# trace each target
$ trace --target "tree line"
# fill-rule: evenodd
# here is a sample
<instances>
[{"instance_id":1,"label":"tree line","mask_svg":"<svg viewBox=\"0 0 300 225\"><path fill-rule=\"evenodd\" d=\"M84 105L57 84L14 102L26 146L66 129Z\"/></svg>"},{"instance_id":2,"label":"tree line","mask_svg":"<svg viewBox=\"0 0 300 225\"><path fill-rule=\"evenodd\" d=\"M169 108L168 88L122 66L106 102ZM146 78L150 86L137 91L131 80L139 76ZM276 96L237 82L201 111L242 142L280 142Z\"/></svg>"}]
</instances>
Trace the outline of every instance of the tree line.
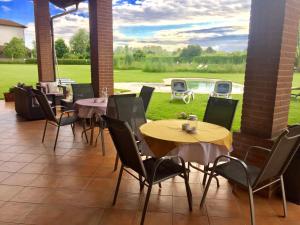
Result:
<instances>
[{"instance_id":1,"label":"tree line","mask_svg":"<svg viewBox=\"0 0 300 225\"><path fill-rule=\"evenodd\" d=\"M228 53L215 50L211 47L203 48L198 45L189 45L184 48L173 51L168 51L159 46L147 46L140 48L135 48L127 46L121 46L114 49L114 62L121 67L129 67L136 62L137 63L162 60L162 62L189 63L202 63L206 64L210 63L217 64L241 64L245 63L246 57L246 52L238 52ZM55 47L56 57L59 59L84 59L88 60L90 57L90 46L89 33L84 29L79 29L71 38L68 45L64 39L60 38L55 41ZM15 37L9 42L4 45L3 54L11 59L20 58L36 58L36 44L33 42L33 49L31 50L25 47L24 40ZM295 59L295 66L300 67L300 26L299 28L296 56Z\"/></svg>"}]
</instances>

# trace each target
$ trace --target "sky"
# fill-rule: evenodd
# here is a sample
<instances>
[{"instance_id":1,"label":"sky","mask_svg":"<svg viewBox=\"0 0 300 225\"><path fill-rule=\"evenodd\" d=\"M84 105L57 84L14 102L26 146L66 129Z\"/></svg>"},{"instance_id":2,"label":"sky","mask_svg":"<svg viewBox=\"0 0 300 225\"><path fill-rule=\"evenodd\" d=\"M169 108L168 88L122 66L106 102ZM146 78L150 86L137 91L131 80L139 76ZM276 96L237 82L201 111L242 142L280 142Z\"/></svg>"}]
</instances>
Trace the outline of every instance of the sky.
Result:
<instances>
[{"instance_id":1,"label":"sky","mask_svg":"<svg viewBox=\"0 0 300 225\"><path fill-rule=\"evenodd\" d=\"M158 45L168 50L172 51L186 46L192 44L197 44L205 48L210 46L221 51L241 51L246 50L248 39L250 11L250 4L251 0L113 0L113 11L114 47L127 45L131 47L140 47L152 45ZM9 19L18 22L27 26L25 33L25 42L27 47L31 48L35 37L33 2L32 0L0 0L0 18ZM89 30L88 7L88 2L82 2L79 6L79 11L61 18L56 19L54 24L55 38L63 38L68 42L71 37L80 27ZM50 4L50 11L52 16L63 11L62 10Z\"/></svg>"}]
</instances>

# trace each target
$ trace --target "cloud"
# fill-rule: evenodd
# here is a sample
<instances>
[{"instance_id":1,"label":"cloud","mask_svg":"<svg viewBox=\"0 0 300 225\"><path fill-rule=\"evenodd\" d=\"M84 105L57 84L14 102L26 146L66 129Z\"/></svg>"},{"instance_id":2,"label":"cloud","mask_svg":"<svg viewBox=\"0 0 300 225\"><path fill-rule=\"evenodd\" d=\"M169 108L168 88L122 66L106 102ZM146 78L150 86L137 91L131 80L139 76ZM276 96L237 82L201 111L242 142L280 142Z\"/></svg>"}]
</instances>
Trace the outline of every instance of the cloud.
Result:
<instances>
[{"instance_id":1,"label":"cloud","mask_svg":"<svg viewBox=\"0 0 300 225\"><path fill-rule=\"evenodd\" d=\"M0 0L0 2L11 2L13 0Z\"/></svg>"},{"instance_id":2,"label":"cloud","mask_svg":"<svg viewBox=\"0 0 300 225\"><path fill-rule=\"evenodd\" d=\"M250 13L250 0L205 0L201 1L197 0L150 0L136 1L133 3L121 0L113 0L114 38L114 46L127 45L135 47L141 47L147 45L160 45L165 48L172 50L191 44L199 44L205 47L210 46L224 50L242 50L246 48ZM88 8L88 3L84 2L79 5L79 12L56 19L54 25L56 38L64 38L67 42L75 32L80 28L89 29ZM26 38L30 35L29 42L34 39L33 24L27 24ZM154 30L145 35L143 30L149 28ZM127 27L131 32L125 32ZM134 31L140 31L135 34Z\"/></svg>"},{"instance_id":3,"label":"cloud","mask_svg":"<svg viewBox=\"0 0 300 225\"><path fill-rule=\"evenodd\" d=\"M11 8L10 8L6 6L2 5L1 8L2 10L6 12L11 11Z\"/></svg>"}]
</instances>

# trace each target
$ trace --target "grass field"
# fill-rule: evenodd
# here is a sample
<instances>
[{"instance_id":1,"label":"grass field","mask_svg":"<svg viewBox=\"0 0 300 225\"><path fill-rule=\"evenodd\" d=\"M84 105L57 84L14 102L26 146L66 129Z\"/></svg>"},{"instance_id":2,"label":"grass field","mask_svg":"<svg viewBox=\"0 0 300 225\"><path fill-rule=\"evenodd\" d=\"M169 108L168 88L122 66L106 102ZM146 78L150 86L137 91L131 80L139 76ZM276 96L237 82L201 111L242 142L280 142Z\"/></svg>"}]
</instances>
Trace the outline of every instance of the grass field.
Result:
<instances>
[{"instance_id":1,"label":"grass field","mask_svg":"<svg viewBox=\"0 0 300 225\"><path fill-rule=\"evenodd\" d=\"M203 118L204 111L206 106L208 95L196 95L196 100L187 105L180 101L169 103L170 94L166 93L155 93L151 101L148 114L149 119L157 120L158 119L177 118L177 116L180 112L184 112L192 114L196 114L199 118ZM244 80L244 74L225 74L182 72L151 73L134 70L116 70L114 73L115 82L162 82L162 79L172 77L211 78L230 80L237 83L243 84ZM20 65L0 64L0 98L3 98L2 93L8 90L9 87L14 85L19 82L34 85L37 81L38 78L36 65ZM90 82L90 67L85 65L63 65L59 67L60 77L70 78L79 83L82 82ZM292 124L300 121L300 101L298 100L292 99L290 104L289 123ZM242 102L242 95L234 95L233 98L240 100L233 126L233 130L238 130L240 126ZM293 86L300 87L300 74L298 73L294 75Z\"/></svg>"}]
</instances>

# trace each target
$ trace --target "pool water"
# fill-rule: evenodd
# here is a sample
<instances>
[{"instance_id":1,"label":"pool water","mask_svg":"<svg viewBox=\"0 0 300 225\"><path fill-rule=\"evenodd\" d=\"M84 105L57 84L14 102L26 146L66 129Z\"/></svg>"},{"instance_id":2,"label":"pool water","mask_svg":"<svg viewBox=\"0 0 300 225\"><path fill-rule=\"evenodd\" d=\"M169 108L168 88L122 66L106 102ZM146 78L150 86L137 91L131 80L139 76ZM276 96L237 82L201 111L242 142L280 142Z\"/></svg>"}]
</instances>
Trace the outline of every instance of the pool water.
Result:
<instances>
[{"instance_id":1,"label":"pool water","mask_svg":"<svg viewBox=\"0 0 300 225\"><path fill-rule=\"evenodd\" d=\"M189 88L190 89L197 93L209 93L213 92L215 85L216 80L206 80L202 79L200 80L187 80L187 84ZM243 92L243 85L233 83L232 89L232 93L235 94L242 94Z\"/></svg>"}]
</instances>

